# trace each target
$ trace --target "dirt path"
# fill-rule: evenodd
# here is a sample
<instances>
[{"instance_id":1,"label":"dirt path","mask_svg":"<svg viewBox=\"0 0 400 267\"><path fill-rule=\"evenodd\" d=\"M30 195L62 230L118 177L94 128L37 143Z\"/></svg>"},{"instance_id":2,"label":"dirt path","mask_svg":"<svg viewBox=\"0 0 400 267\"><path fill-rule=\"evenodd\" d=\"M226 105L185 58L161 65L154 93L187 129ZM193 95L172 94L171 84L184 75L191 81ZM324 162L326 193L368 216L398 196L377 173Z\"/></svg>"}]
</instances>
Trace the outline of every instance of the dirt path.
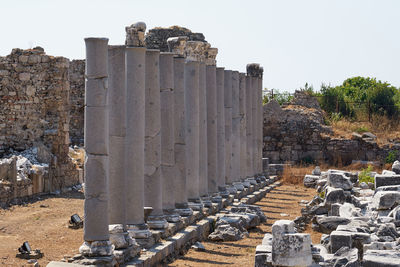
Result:
<instances>
[{"instance_id":1,"label":"dirt path","mask_svg":"<svg viewBox=\"0 0 400 267\"><path fill-rule=\"evenodd\" d=\"M44 253L44 257L38 260L40 266L45 266L50 260L60 260L65 255L72 255L77 254L79 246L83 243L83 229L74 230L68 228L68 222L72 214L77 213L83 217L83 194L76 192L57 197L52 197L21 206L14 206L7 210L0 210L0 266L27 266L27 260L16 258L15 256L23 242L28 241L32 249L39 249Z\"/></svg>"},{"instance_id":2,"label":"dirt path","mask_svg":"<svg viewBox=\"0 0 400 267\"><path fill-rule=\"evenodd\" d=\"M7 210L0 210L0 266L27 266L27 261L15 257L17 250L24 241L28 241L33 249L39 249L44 253L44 257L38 260L41 267L45 265L52 260L59 260L65 255L75 255L83 241L83 229L73 230L68 228L68 220L72 214L77 213L81 216L83 215L83 194L75 192L57 197L51 197L22 206L14 206ZM310 200L314 195L316 190L292 185L285 185L275 189L266 195L266 197L256 204L260 206L268 217L267 224L251 230L249 238L234 242L222 242L218 243L208 242L202 242L206 249L205 253L191 250L183 257L174 262L169 266L214 266L221 265L244 266L254 266L254 259L255 247L261 243L264 233L269 232L274 221L278 219L293 219L300 214L301 207L297 204L301 199ZM319 235L313 236L313 240L319 240ZM281 216L282 212L290 216Z\"/></svg>"},{"instance_id":3,"label":"dirt path","mask_svg":"<svg viewBox=\"0 0 400 267\"><path fill-rule=\"evenodd\" d=\"M297 203L302 199L307 200L311 200L315 194L315 189L309 189L302 186L290 185L283 185L273 190L267 194L265 198L255 204L260 206L268 218L267 223L254 229L249 232L250 236L242 240L234 242L211 242L203 241L202 243L205 247L207 251L196 251L192 249L185 255L168 266L216 266L220 265L243 266L254 266L255 247L261 243L265 233L271 232L271 226L276 220L283 219L294 219L300 215L301 206ZM320 237L319 233L312 234L312 239L319 241Z\"/></svg>"}]
</instances>

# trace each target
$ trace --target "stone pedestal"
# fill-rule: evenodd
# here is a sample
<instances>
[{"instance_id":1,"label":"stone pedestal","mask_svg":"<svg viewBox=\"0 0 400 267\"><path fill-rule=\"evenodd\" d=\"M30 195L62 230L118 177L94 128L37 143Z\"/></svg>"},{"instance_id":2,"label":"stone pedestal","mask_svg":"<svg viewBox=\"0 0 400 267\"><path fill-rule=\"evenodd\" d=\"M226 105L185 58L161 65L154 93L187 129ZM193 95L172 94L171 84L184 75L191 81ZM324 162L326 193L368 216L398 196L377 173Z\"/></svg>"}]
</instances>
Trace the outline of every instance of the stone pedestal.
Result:
<instances>
[{"instance_id":1,"label":"stone pedestal","mask_svg":"<svg viewBox=\"0 0 400 267\"><path fill-rule=\"evenodd\" d=\"M194 213L188 206L187 202L188 198L187 190L186 167L186 145L185 138L186 134L185 129L185 93L184 84L185 62L184 57L179 56L175 56L173 68L174 72L174 129L175 127L174 136L175 140L174 144L175 170L176 171L175 178L175 187L174 189L175 205L177 213L181 216L190 216Z\"/></svg>"},{"instance_id":2,"label":"stone pedestal","mask_svg":"<svg viewBox=\"0 0 400 267\"><path fill-rule=\"evenodd\" d=\"M144 175L145 183L145 206L151 207L152 211L148 217L147 222L148 226L152 229L164 229L168 227L168 224L163 213L162 204L163 201L162 194L163 185L161 175L161 114L160 91L159 62L160 50L146 50L145 75L145 158Z\"/></svg>"},{"instance_id":3,"label":"stone pedestal","mask_svg":"<svg viewBox=\"0 0 400 267\"><path fill-rule=\"evenodd\" d=\"M190 203L200 199L199 188L199 63L195 61L189 61L185 63L185 75L184 79L185 95L185 129L186 157L186 166L187 192Z\"/></svg>"},{"instance_id":4,"label":"stone pedestal","mask_svg":"<svg viewBox=\"0 0 400 267\"><path fill-rule=\"evenodd\" d=\"M163 206L164 214L168 222L177 222L181 219L179 215L175 210L175 183L176 185L175 177L176 173L175 162L175 155L174 148L175 144L174 127L174 68L174 53L167 53L163 52L160 56L160 81L161 115L161 168L163 183Z\"/></svg>"},{"instance_id":5,"label":"stone pedestal","mask_svg":"<svg viewBox=\"0 0 400 267\"><path fill-rule=\"evenodd\" d=\"M253 103L252 86L252 79L248 74L246 77L246 172L247 170L246 176L249 177L253 177L255 172L254 173L253 164L253 129L253 120L252 107Z\"/></svg>"},{"instance_id":6,"label":"stone pedestal","mask_svg":"<svg viewBox=\"0 0 400 267\"><path fill-rule=\"evenodd\" d=\"M224 75L225 73L224 68L216 68L216 86L217 97L216 95L217 103L217 185L219 191L224 191L226 183L225 182L225 115L224 92Z\"/></svg>"},{"instance_id":7,"label":"stone pedestal","mask_svg":"<svg viewBox=\"0 0 400 267\"><path fill-rule=\"evenodd\" d=\"M229 185L232 184L233 181L231 173L232 143L232 70L224 70L224 93L225 127L225 183Z\"/></svg>"},{"instance_id":8,"label":"stone pedestal","mask_svg":"<svg viewBox=\"0 0 400 267\"><path fill-rule=\"evenodd\" d=\"M216 69L216 65L208 65L206 68L206 77L207 113L207 149L208 171L208 193L214 194L218 192L217 165L218 165L217 156L217 100Z\"/></svg>"},{"instance_id":9,"label":"stone pedestal","mask_svg":"<svg viewBox=\"0 0 400 267\"><path fill-rule=\"evenodd\" d=\"M239 71L233 71L232 74L232 133L231 142L232 146L231 155L231 178L232 182L236 182L240 181L240 115L239 108L240 110L239 91Z\"/></svg>"},{"instance_id":10,"label":"stone pedestal","mask_svg":"<svg viewBox=\"0 0 400 267\"><path fill-rule=\"evenodd\" d=\"M207 107L206 84L206 66L204 62L200 62L199 65L199 190L200 196L204 197L208 197L208 171L207 138Z\"/></svg>"},{"instance_id":11,"label":"stone pedestal","mask_svg":"<svg viewBox=\"0 0 400 267\"><path fill-rule=\"evenodd\" d=\"M85 193L84 214L85 218L84 225L84 243L79 250L82 255L90 257L95 257L112 256L113 250L109 237L108 195L109 193L108 183L109 175L109 131L108 102L108 45L107 47L108 39L104 38L85 38L86 50L86 69L85 74L86 78L85 91L85 125L84 129L85 147Z\"/></svg>"},{"instance_id":12,"label":"stone pedestal","mask_svg":"<svg viewBox=\"0 0 400 267\"><path fill-rule=\"evenodd\" d=\"M240 73L239 76L239 107L240 129L240 179L243 181L247 176L248 171L247 170L247 155L246 144L247 144L246 127L246 77L244 73Z\"/></svg>"},{"instance_id":13,"label":"stone pedestal","mask_svg":"<svg viewBox=\"0 0 400 267\"><path fill-rule=\"evenodd\" d=\"M146 48L142 47L135 47L127 46L125 51L126 63L126 87L127 85L126 100L127 104L126 109L127 114L126 119L126 136L125 159L126 191L126 202L127 200L126 219L127 229L131 236L141 245L150 243L151 234L144 220L144 167L145 113L145 76Z\"/></svg>"}]
</instances>

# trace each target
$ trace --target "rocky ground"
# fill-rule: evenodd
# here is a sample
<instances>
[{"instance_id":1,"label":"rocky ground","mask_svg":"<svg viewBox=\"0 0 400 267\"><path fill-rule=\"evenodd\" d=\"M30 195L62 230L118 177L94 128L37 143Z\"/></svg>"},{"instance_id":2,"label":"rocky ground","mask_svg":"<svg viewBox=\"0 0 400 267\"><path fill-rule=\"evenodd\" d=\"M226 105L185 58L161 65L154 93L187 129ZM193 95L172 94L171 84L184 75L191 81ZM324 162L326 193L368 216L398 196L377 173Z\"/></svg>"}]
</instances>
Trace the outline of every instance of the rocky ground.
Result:
<instances>
[{"instance_id":1,"label":"rocky ground","mask_svg":"<svg viewBox=\"0 0 400 267\"><path fill-rule=\"evenodd\" d=\"M205 246L205 251L199 251L195 249L190 249L187 254L170 264L169 266L217 266L221 265L240 266L254 266L254 260L255 248L261 241L265 233L270 233L272 224L277 220L284 219L293 219L300 215L301 206L298 205L301 200L311 200L315 193L315 189L306 188L296 185L284 185L274 189L269 193L260 201L254 204L259 206L268 218L266 224L263 224L253 229L249 230L249 237L233 242L216 242L204 241L201 243ZM319 241L321 234L317 233L311 235L314 239ZM312 232L311 228L305 231Z\"/></svg>"},{"instance_id":2,"label":"rocky ground","mask_svg":"<svg viewBox=\"0 0 400 267\"><path fill-rule=\"evenodd\" d=\"M83 194L78 192L72 192L56 196L50 196L24 205L14 206L5 210L0 210L0 266L29 266L26 260L16 258L17 249L27 240L33 249L39 249L44 253L44 257L38 260L41 266L45 266L50 260L59 260L65 255L74 255L83 241L82 238L83 234L82 229L74 230L68 228L68 222L72 214L77 213L81 216L83 215ZM191 248L186 255L169 265L172 266L205 266L219 265L254 266L254 259L255 247L259 244L265 233L270 232L273 222L278 219L293 219L300 215L300 207L298 203L302 200L310 201L315 193L314 189L293 185L283 185L273 190L263 199L257 203L268 217L267 223L249 231L249 237L239 241L229 242L214 242L202 241L206 251L198 251ZM321 235L317 234L314 240L319 240Z\"/></svg>"}]
</instances>

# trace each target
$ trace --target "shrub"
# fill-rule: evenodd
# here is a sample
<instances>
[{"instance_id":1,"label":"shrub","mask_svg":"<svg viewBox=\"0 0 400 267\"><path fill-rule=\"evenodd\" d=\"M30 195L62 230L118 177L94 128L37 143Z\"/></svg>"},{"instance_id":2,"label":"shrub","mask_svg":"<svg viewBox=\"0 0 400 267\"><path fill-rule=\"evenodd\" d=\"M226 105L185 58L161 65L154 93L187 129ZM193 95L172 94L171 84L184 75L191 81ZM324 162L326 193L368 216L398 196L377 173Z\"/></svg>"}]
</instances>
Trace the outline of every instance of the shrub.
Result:
<instances>
[{"instance_id":1,"label":"shrub","mask_svg":"<svg viewBox=\"0 0 400 267\"><path fill-rule=\"evenodd\" d=\"M371 171L372 173L373 167L370 165L367 166L369 167L362 169L363 170L359 173L358 177L359 183L360 183L364 182L368 184L370 181L370 183L374 183L375 180L374 177L371 176Z\"/></svg>"},{"instance_id":2,"label":"shrub","mask_svg":"<svg viewBox=\"0 0 400 267\"><path fill-rule=\"evenodd\" d=\"M354 129L354 131L358 133L360 133L369 132L369 131L368 127L364 126L361 126Z\"/></svg>"},{"instance_id":3,"label":"shrub","mask_svg":"<svg viewBox=\"0 0 400 267\"><path fill-rule=\"evenodd\" d=\"M397 160L398 152L397 150L394 150L389 152L387 157L385 159L385 163L393 164L392 163Z\"/></svg>"}]
</instances>

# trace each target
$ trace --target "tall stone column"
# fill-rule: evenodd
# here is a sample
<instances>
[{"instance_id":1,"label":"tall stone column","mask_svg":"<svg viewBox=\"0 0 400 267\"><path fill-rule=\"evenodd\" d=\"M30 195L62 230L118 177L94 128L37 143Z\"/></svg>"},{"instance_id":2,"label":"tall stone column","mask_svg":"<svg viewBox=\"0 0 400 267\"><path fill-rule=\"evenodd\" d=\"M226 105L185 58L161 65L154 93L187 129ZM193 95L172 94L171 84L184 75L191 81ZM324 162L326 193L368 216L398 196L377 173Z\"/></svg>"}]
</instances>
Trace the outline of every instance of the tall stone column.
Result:
<instances>
[{"instance_id":1,"label":"tall stone column","mask_svg":"<svg viewBox=\"0 0 400 267\"><path fill-rule=\"evenodd\" d=\"M244 73L240 73L239 76L239 106L240 128L240 179L243 180L246 178L247 174L247 157L246 144L247 144L246 127L246 77Z\"/></svg>"},{"instance_id":2,"label":"tall stone column","mask_svg":"<svg viewBox=\"0 0 400 267\"><path fill-rule=\"evenodd\" d=\"M257 142L258 136L258 120L259 122L258 113L258 107L257 109L258 103L258 99L257 88L258 86L257 81L257 77L253 76L251 77L252 83L252 105L253 127L252 132L253 130L253 138L252 142L253 152L253 169L254 175L257 175L258 167L257 168L258 160L258 150L257 146L258 140Z\"/></svg>"},{"instance_id":3,"label":"tall stone column","mask_svg":"<svg viewBox=\"0 0 400 267\"><path fill-rule=\"evenodd\" d=\"M247 171L246 176L249 177L253 177L255 172L254 173L253 166L253 155L254 157L253 150L253 120L252 107L253 103L252 86L252 80L251 76L247 75L246 78L246 161Z\"/></svg>"},{"instance_id":4,"label":"tall stone column","mask_svg":"<svg viewBox=\"0 0 400 267\"><path fill-rule=\"evenodd\" d=\"M152 245L152 236L144 219L144 170L145 116L145 81L146 49L144 46L144 34L146 27L145 23L138 23L126 27L126 46L125 53L126 75L126 135L125 158L124 162L125 166L126 184L126 219L127 229L131 236L141 245L147 247Z\"/></svg>"},{"instance_id":5,"label":"tall stone column","mask_svg":"<svg viewBox=\"0 0 400 267\"><path fill-rule=\"evenodd\" d=\"M184 86L185 66L184 49L186 45L187 37L172 37L167 40L170 51L175 54L173 63L174 79L174 147L174 153L176 170L175 181L175 187L174 191L176 212L177 211L180 216L189 216L193 214L193 210L188 207L188 201L186 171L186 163L185 120L185 93Z\"/></svg>"},{"instance_id":6,"label":"tall stone column","mask_svg":"<svg viewBox=\"0 0 400 267\"><path fill-rule=\"evenodd\" d=\"M192 203L200 203L199 180L199 63L196 61L187 61L185 64L185 75L184 79L185 95L185 126L186 160L186 168L187 190L189 202L189 207L196 208Z\"/></svg>"},{"instance_id":7,"label":"tall stone column","mask_svg":"<svg viewBox=\"0 0 400 267\"><path fill-rule=\"evenodd\" d=\"M232 70L224 70L224 90L225 124L225 181L227 185L232 185L233 181L232 176L231 166L232 150ZM230 187L226 188L232 193L229 189L234 187Z\"/></svg>"},{"instance_id":8,"label":"tall stone column","mask_svg":"<svg viewBox=\"0 0 400 267\"><path fill-rule=\"evenodd\" d=\"M109 171L109 222L110 242L114 245L116 250L114 253L119 262L122 263L138 253L132 253L137 244L129 235L126 228L126 191L126 182L127 178L125 174L125 165L126 109L126 85L125 81L126 77L125 68L125 46L109 46L108 51L109 79Z\"/></svg>"},{"instance_id":9,"label":"tall stone column","mask_svg":"<svg viewBox=\"0 0 400 267\"><path fill-rule=\"evenodd\" d=\"M263 115L263 99L262 90L263 90L262 86L263 72L263 68L261 67L259 68L258 83L259 103L259 126L258 131L259 135L258 140L258 148L259 152L258 153L259 160L258 165L258 171L260 174L263 173L263 164L262 160L263 156L263 124L264 120Z\"/></svg>"},{"instance_id":10,"label":"tall stone column","mask_svg":"<svg viewBox=\"0 0 400 267\"><path fill-rule=\"evenodd\" d=\"M161 115L160 92L159 59L160 55L160 50L146 50L145 75L145 158L144 175L145 181L145 206L152 208L147 220L148 226L152 229L164 229L168 227L168 223L165 219L163 212L162 205L163 200L162 195L163 182L161 176Z\"/></svg>"},{"instance_id":11,"label":"tall stone column","mask_svg":"<svg viewBox=\"0 0 400 267\"><path fill-rule=\"evenodd\" d=\"M109 232L108 228L109 222L108 209L109 187L108 189L109 171L109 137L108 98L108 38L85 38L86 47L85 94L85 123L84 127L85 159L85 164L84 168L85 174L84 231L84 239L85 241L79 250L82 255L91 257L102 256L111 256L113 252L113 248L109 239Z\"/></svg>"},{"instance_id":12,"label":"tall stone column","mask_svg":"<svg viewBox=\"0 0 400 267\"><path fill-rule=\"evenodd\" d=\"M208 197L208 156L207 147L208 149L207 140L207 107L206 84L206 64L203 62L199 62L199 192L202 199L210 205L211 204Z\"/></svg>"},{"instance_id":13,"label":"tall stone column","mask_svg":"<svg viewBox=\"0 0 400 267\"><path fill-rule=\"evenodd\" d=\"M216 63L215 58L217 54L218 50L215 48L211 48L209 51L209 55L213 55L206 60L206 85L207 107L207 149L208 171L208 192L215 195L218 191L217 167L218 163L217 158L217 98Z\"/></svg>"},{"instance_id":14,"label":"tall stone column","mask_svg":"<svg viewBox=\"0 0 400 267\"><path fill-rule=\"evenodd\" d=\"M232 74L232 137L231 141L232 145L231 158L231 170L232 182L240 182L240 114L239 109L240 111L239 88L239 71L233 71Z\"/></svg>"},{"instance_id":15,"label":"tall stone column","mask_svg":"<svg viewBox=\"0 0 400 267\"><path fill-rule=\"evenodd\" d=\"M175 132L174 119L174 53L164 52L160 54L160 79L161 125L161 167L163 190L163 207L164 213L168 222L178 222L181 218L175 210L175 191L176 183L175 178L176 174L175 161L175 150L174 152L175 141L174 130Z\"/></svg>"},{"instance_id":16,"label":"tall stone column","mask_svg":"<svg viewBox=\"0 0 400 267\"><path fill-rule=\"evenodd\" d=\"M225 72L224 68L216 68L216 86L217 98L216 96L217 102L217 183L219 191L226 191L225 172L225 120L224 87L224 76Z\"/></svg>"}]
</instances>

